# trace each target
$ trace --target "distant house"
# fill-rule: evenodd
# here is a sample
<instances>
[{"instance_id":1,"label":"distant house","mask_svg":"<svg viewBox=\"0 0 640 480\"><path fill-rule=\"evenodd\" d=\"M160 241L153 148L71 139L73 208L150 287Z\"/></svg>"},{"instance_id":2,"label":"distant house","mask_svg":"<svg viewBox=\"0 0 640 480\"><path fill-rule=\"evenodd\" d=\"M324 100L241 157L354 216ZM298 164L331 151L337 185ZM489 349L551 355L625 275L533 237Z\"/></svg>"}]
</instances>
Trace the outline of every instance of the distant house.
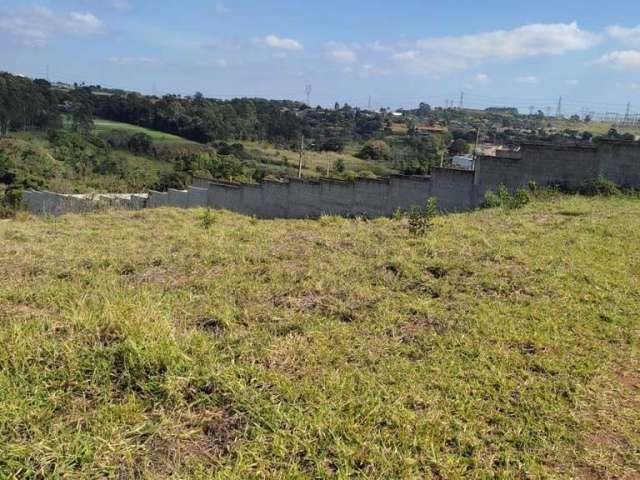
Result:
<instances>
[{"instance_id":1,"label":"distant house","mask_svg":"<svg viewBox=\"0 0 640 480\"><path fill-rule=\"evenodd\" d=\"M452 165L456 168L467 170L474 170L474 158L470 155L457 155L452 158Z\"/></svg>"}]
</instances>

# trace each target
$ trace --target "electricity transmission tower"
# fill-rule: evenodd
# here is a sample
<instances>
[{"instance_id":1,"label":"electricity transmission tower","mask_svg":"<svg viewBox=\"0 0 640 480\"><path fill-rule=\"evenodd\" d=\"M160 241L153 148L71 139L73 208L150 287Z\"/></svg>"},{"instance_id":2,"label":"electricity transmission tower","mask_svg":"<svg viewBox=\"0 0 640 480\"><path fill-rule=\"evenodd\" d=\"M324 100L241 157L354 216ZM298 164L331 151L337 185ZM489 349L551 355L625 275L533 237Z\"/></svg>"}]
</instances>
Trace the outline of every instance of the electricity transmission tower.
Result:
<instances>
[{"instance_id":1,"label":"electricity transmission tower","mask_svg":"<svg viewBox=\"0 0 640 480\"><path fill-rule=\"evenodd\" d=\"M306 101L306 103L309 107L310 105L310 99L312 91L312 85L308 84L305 87Z\"/></svg>"},{"instance_id":2,"label":"electricity transmission tower","mask_svg":"<svg viewBox=\"0 0 640 480\"><path fill-rule=\"evenodd\" d=\"M561 119L563 117L562 110L562 106L563 100L562 95L559 99L556 112L556 117L557 119Z\"/></svg>"},{"instance_id":3,"label":"electricity transmission tower","mask_svg":"<svg viewBox=\"0 0 640 480\"><path fill-rule=\"evenodd\" d=\"M632 103L628 102L626 107L626 111L624 119L624 123L625 125L629 123L631 110L631 104Z\"/></svg>"},{"instance_id":4,"label":"electricity transmission tower","mask_svg":"<svg viewBox=\"0 0 640 480\"><path fill-rule=\"evenodd\" d=\"M461 111L464 107L464 91L461 91L460 96L459 104L459 108Z\"/></svg>"}]
</instances>

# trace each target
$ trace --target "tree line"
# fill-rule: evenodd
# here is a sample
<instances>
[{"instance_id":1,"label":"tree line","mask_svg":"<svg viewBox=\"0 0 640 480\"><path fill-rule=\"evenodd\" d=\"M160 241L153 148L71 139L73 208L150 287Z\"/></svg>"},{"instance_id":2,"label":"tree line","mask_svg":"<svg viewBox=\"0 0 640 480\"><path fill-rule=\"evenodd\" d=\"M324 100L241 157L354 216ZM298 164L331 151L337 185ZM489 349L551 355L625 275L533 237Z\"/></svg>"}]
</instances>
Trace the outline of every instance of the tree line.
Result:
<instances>
[{"instance_id":1,"label":"tree line","mask_svg":"<svg viewBox=\"0 0 640 480\"><path fill-rule=\"evenodd\" d=\"M19 130L59 128L62 124L59 108L60 99L58 94L51 87L50 83L45 80L33 80L23 77L0 72L0 136L5 136L11 131Z\"/></svg>"}]
</instances>

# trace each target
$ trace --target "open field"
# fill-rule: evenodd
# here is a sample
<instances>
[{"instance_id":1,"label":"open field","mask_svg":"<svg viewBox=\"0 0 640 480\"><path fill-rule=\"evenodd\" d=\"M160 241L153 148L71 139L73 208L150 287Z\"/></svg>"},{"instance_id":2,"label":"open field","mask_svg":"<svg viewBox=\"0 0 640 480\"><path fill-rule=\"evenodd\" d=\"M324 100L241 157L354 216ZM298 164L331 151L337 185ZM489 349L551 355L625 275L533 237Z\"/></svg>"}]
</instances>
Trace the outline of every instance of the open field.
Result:
<instances>
[{"instance_id":1,"label":"open field","mask_svg":"<svg viewBox=\"0 0 640 480\"><path fill-rule=\"evenodd\" d=\"M612 124L607 122L591 122L587 123L583 122L571 122L567 120L563 121L553 120L552 125L556 128L562 130L567 129L576 130L581 132L586 131L590 132L595 135L606 135L612 127ZM619 133L630 133L640 137L640 128L629 128L615 127Z\"/></svg>"},{"instance_id":2,"label":"open field","mask_svg":"<svg viewBox=\"0 0 640 480\"><path fill-rule=\"evenodd\" d=\"M213 212L205 223L205 211L153 210L46 218L20 217L0 224L0 478L372 478L484 478L637 479L640 468L640 348L640 199L628 197L600 198L556 197L535 202L518 211L488 210L439 218L424 238L411 235L404 220L350 220L328 217L315 221L263 221L225 212Z\"/></svg>"},{"instance_id":3,"label":"open field","mask_svg":"<svg viewBox=\"0 0 640 480\"><path fill-rule=\"evenodd\" d=\"M168 143L194 143L181 137L149 129L130 124L111 121L97 118L94 122L95 126L94 132L97 134L114 130L123 130L132 133L144 133L150 136L155 142Z\"/></svg>"},{"instance_id":4,"label":"open field","mask_svg":"<svg viewBox=\"0 0 640 480\"><path fill-rule=\"evenodd\" d=\"M358 174L369 172L379 176L384 176L393 173L397 173L391 167L389 163L360 159L354 156L357 150L354 145L349 145L343 153L327 152L317 152L309 150L305 151L303 159L303 176L310 177L326 176L328 166L331 173L335 173L335 164L339 159L343 160L346 170L350 170ZM297 171L299 163L299 153L294 151L276 147L270 144L262 142L242 142L249 151L254 151L264 156L270 160L280 162L286 160L289 166Z\"/></svg>"}]
</instances>

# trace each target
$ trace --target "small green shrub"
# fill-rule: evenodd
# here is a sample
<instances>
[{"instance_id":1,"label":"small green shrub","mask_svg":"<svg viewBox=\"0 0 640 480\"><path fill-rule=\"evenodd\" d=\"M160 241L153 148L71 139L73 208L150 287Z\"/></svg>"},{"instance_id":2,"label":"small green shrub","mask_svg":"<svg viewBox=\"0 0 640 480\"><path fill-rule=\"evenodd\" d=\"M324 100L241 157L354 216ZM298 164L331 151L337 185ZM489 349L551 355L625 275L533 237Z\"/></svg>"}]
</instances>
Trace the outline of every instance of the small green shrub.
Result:
<instances>
[{"instance_id":1,"label":"small green shrub","mask_svg":"<svg viewBox=\"0 0 640 480\"><path fill-rule=\"evenodd\" d=\"M484 201L481 206L483 208L496 208L501 207L507 209L519 209L530 203L530 195L524 188L520 188L512 195L502 183L498 188L496 193L489 191L485 192Z\"/></svg>"},{"instance_id":2,"label":"small green shrub","mask_svg":"<svg viewBox=\"0 0 640 480\"><path fill-rule=\"evenodd\" d=\"M483 208L487 208L487 209L500 207L502 205L500 197L497 194L490 190L487 190L484 195L484 201L481 206Z\"/></svg>"},{"instance_id":3,"label":"small green shrub","mask_svg":"<svg viewBox=\"0 0 640 480\"><path fill-rule=\"evenodd\" d=\"M521 208L530 203L530 197L527 191L523 188L519 188L511 198L507 206L509 208L513 209L517 209Z\"/></svg>"},{"instance_id":4,"label":"small green shrub","mask_svg":"<svg viewBox=\"0 0 640 480\"><path fill-rule=\"evenodd\" d=\"M214 223L215 223L216 219L214 214L210 208L207 208L203 215L202 215L200 219L200 223L203 229L208 230L209 230Z\"/></svg>"},{"instance_id":5,"label":"small green shrub","mask_svg":"<svg viewBox=\"0 0 640 480\"><path fill-rule=\"evenodd\" d=\"M601 196L608 197L617 195L621 193L620 188L613 182L603 177L599 177L596 179L585 183L578 188L578 193L587 196Z\"/></svg>"},{"instance_id":6,"label":"small green shrub","mask_svg":"<svg viewBox=\"0 0 640 480\"><path fill-rule=\"evenodd\" d=\"M408 216L409 229L412 234L417 235L423 235L433 226L433 221L438 214L437 207L437 200L434 196L427 200L425 207L413 206L410 210Z\"/></svg>"}]
</instances>

